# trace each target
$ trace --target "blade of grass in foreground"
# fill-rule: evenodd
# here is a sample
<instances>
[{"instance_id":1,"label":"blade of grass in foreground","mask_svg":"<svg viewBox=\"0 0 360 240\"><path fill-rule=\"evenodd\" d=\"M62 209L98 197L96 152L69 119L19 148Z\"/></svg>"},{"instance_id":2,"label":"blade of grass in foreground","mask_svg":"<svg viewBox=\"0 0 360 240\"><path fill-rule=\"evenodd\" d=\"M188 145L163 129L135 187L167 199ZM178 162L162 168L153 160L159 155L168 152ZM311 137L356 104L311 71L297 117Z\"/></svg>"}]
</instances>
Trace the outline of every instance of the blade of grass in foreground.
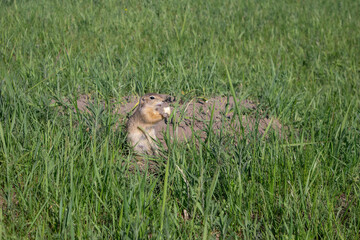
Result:
<instances>
[{"instance_id":1,"label":"blade of grass in foreground","mask_svg":"<svg viewBox=\"0 0 360 240\"><path fill-rule=\"evenodd\" d=\"M203 240L207 239L208 224L207 221L209 208L211 201L211 199L213 195L218 179L220 171L220 170L218 167L217 169L213 179L209 190L206 197L206 205L205 210L204 223L203 236Z\"/></svg>"},{"instance_id":2,"label":"blade of grass in foreground","mask_svg":"<svg viewBox=\"0 0 360 240\"><path fill-rule=\"evenodd\" d=\"M169 169L170 161L168 157L167 161L165 173L164 188L163 199L161 211L161 217L160 234L162 235L164 219L165 209L166 205L167 189L169 173Z\"/></svg>"},{"instance_id":3,"label":"blade of grass in foreground","mask_svg":"<svg viewBox=\"0 0 360 240\"><path fill-rule=\"evenodd\" d=\"M234 99L235 108L236 112L237 117L238 116L241 132L242 130L242 134L244 134L244 127L243 127L241 118L240 114L240 110L237 100L234 88L232 82L230 74L228 69L226 65L225 64L225 68L227 75L230 87L230 90L232 95Z\"/></svg>"}]
</instances>

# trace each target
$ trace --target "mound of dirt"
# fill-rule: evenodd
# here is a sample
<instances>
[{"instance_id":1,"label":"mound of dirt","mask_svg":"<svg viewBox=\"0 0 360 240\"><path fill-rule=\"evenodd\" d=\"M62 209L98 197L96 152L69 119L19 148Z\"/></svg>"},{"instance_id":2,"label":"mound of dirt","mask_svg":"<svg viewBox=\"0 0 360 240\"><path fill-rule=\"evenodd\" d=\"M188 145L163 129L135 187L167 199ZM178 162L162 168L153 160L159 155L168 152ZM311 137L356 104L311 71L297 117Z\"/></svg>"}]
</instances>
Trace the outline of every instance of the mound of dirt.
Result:
<instances>
[{"instance_id":1,"label":"mound of dirt","mask_svg":"<svg viewBox=\"0 0 360 240\"><path fill-rule=\"evenodd\" d=\"M174 101L172 104L173 118L161 122L156 125L157 136L161 143L165 146L164 141L164 135L168 124L170 137L181 141L192 138L194 133L198 139L206 139L209 129L219 134L219 131L227 131L234 134L239 132L248 134L251 131L257 131L260 135L264 134L270 123L271 129L276 131L281 135L282 125L277 119L271 119L266 116L261 116L261 111L257 110L257 105L253 102L248 100L238 101L238 107L241 118L235 117L236 107L235 102L233 97L215 97L206 100L201 98L193 99L187 102L179 101ZM109 103L113 113L120 116L119 121L124 122L126 117L130 115L134 110L138 102L138 97L133 96L124 97L118 101L113 100ZM91 113L89 107L94 101L87 95L82 95L77 98L75 107L72 107L73 111L77 111ZM69 103L69 100L63 98L63 102ZM61 108L60 112L64 112L64 108ZM101 103L104 108L106 103ZM57 103L54 99L51 103Z\"/></svg>"},{"instance_id":2,"label":"mound of dirt","mask_svg":"<svg viewBox=\"0 0 360 240\"><path fill-rule=\"evenodd\" d=\"M253 102L246 100L239 102L238 105L241 117L241 122L234 114L236 111L234 97L217 97L206 100L204 99L194 99L189 102L174 104L175 116L169 121L163 121L157 124L156 128L160 142L164 143L164 133L169 123L169 133L172 138L176 137L180 141L190 139L194 134L201 139L205 140L210 129L216 133L226 130L235 133L243 129L245 134L256 129L260 135L264 134L269 124L271 124L271 128L281 133L282 126L276 118L272 120L267 117L256 117L257 105ZM128 102L118 107L118 113L123 114L129 112L136 104L138 100L136 98L130 97Z\"/></svg>"}]
</instances>

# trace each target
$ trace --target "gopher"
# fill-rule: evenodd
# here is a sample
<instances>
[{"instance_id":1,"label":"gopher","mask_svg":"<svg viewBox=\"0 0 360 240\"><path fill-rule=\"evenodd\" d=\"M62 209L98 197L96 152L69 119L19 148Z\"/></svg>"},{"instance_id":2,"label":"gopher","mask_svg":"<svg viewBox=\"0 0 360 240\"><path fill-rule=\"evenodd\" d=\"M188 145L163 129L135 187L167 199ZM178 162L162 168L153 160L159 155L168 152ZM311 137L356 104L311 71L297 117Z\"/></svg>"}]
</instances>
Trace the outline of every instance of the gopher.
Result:
<instances>
[{"instance_id":1,"label":"gopher","mask_svg":"<svg viewBox=\"0 0 360 240\"><path fill-rule=\"evenodd\" d=\"M135 152L140 154L157 155L158 153L156 144L154 140L157 139L156 136L155 125L170 115L170 108L168 105L171 99L168 95L157 94L153 93L150 93L145 95L140 98L139 103L136 110L132 116L128 119L127 126L127 139L130 145L134 148Z\"/></svg>"}]
</instances>

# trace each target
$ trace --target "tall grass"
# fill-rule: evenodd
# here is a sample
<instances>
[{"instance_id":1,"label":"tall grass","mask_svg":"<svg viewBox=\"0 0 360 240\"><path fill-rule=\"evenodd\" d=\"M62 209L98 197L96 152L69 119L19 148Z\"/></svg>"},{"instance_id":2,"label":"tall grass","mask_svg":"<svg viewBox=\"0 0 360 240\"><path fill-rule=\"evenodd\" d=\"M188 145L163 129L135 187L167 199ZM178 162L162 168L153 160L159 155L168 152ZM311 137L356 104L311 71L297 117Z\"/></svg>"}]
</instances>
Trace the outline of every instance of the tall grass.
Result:
<instances>
[{"instance_id":1,"label":"tall grass","mask_svg":"<svg viewBox=\"0 0 360 240\"><path fill-rule=\"evenodd\" d=\"M213 238L266 239L270 238L303 239L325 238L360 239L360 221L359 187L360 181L360 14L360 3L356 1L274 1L178 1L22 1L2 0L0 7L0 239L35 238L41 239L66 238L105 238L120 239L169 238L200 239ZM127 148L121 116L113 115L109 105L99 104L131 94L142 94L146 92L159 92L179 95L183 92L185 97L225 95L248 96L259 104L254 114L278 118L286 127L281 135L269 130L264 138L253 131L246 135L238 133L235 138L225 130L212 136L203 144L197 145L195 138L186 143L170 144L165 158L158 159L162 166L156 175L129 171L133 155ZM59 114L58 109L50 104L52 99L67 97L75 100L79 94L89 94L97 101L91 106L93 114L71 113ZM113 132L113 126L120 122L119 128Z\"/></svg>"}]
</instances>

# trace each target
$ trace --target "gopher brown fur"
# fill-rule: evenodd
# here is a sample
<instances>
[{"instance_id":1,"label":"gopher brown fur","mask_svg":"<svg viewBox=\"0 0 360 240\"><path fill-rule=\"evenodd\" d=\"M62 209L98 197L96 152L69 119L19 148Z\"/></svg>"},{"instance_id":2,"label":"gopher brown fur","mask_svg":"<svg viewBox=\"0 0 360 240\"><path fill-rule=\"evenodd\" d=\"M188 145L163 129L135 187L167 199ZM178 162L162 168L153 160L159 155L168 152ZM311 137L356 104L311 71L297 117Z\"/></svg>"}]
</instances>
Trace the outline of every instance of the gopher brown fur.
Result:
<instances>
[{"instance_id":1,"label":"gopher brown fur","mask_svg":"<svg viewBox=\"0 0 360 240\"><path fill-rule=\"evenodd\" d=\"M135 112L129 119L127 123L127 139L130 145L134 148L135 152L140 154L157 155L157 146L154 140L157 139L156 136L155 125L164 119L168 117L168 113L164 112L164 107L166 107L169 100L169 96L160 94L150 93L145 95L140 98L139 103Z\"/></svg>"}]
</instances>

